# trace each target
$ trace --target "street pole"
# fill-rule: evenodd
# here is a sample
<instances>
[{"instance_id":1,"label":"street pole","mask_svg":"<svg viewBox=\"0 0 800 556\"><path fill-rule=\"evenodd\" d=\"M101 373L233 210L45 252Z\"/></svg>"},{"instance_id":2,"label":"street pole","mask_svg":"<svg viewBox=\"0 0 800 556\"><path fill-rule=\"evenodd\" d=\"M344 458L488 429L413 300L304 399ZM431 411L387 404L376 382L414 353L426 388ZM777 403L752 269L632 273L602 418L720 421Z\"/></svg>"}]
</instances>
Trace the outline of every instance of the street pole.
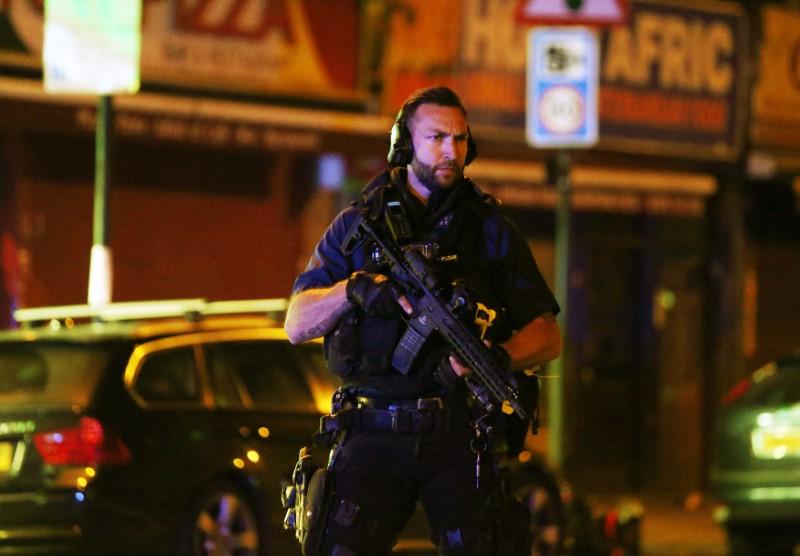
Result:
<instances>
[{"instance_id":1,"label":"street pole","mask_svg":"<svg viewBox=\"0 0 800 556\"><path fill-rule=\"evenodd\" d=\"M103 305L111 302L112 292L112 256L109 244L109 228L108 203L111 169L113 104L111 95L101 95L98 99L96 121L95 154L95 173L93 215L93 244L91 248L88 293L88 304L93 305Z\"/></svg>"},{"instance_id":2,"label":"street pole","mask_svg":"<svg viewBox=\"0 0 800 556\"><path fill-rule=\"evenodd\" d=\"M563 469L564 461L564 388L566 364L569 346L568 324L569 256L571 209L571 180L570 176L571 158L569 152L562 149L555 154L555 179L558 192L558 201L556 215L555 244L555 294L561 310L557 318L563 338L563 348L560 357L550 363L550 373L555 378L547 383L548 419L548 456L551 464L557 469Z\"/></svg>"},{"instance_id":3,"label":"street pole","mask_svg":"<svg viewBox=\"0 0 800 556\"><path fill-rule=\"evenodd\" d=\"M109 245L109 216L108 201L111 177L112 151L113 93L135 94L140 89L140 76L142 0L123 2L117 0L44 0L44 21L43 72L45 89L48 93L97 94L95 150L95 173L93 215L93 241L90 254L87 300L90 306L110 304L112 295L112 257Z\"/></svg>"}]
</instances>

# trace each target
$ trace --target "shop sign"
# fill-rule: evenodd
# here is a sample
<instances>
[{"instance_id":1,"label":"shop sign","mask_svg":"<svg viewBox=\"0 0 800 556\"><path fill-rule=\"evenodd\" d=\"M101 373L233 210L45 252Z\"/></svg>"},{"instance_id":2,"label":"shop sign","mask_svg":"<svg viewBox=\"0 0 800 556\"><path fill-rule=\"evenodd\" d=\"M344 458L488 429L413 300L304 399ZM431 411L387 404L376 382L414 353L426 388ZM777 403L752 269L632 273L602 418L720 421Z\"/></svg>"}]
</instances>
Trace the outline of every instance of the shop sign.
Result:
<instances>
[{"instance_id":1,"label":"shop sign","mask_svg":"<svg viewBox=\"0 0 800 556\"><path fill-rule=\"evenodd\" d=\"M129 110L123 108L117 110L114 119L114 130L121 137L169 143L185 143L218 147L226 147L249 150L275 150L315 152L319 151L323 143L323 134L317 131L298 129L211 117L159 113ZM75 123L79 129L89 132L94 131L96 124L96 110L87 107L78 109L75 113Z\"/></svg>"},{"instance_id":2,"label":"shop sign","mask_svg":"<svg viewBox=\"0 0 800 556\"><path fill-rule=\"evenodd\" d=\"M645 214L657 216L672 216L701 218L705 215L706 200L700 196L668 192L670 191L645 193L632 190L621 191L617 189L575 189L571 195L570 205L573 211L582 212L626 214ZM503 200L504 205L552 210L558 205L559 193L553 187L533 184L520 184L505 182L482 181L481 186L483 190Z\"/></svg>"},{"instance_id":3,"label":"shop sign","mask_svg":"<svg viewBox=\"0 0 800 556\"><path fill-rule=\"evenodd\" d=\"M754 93L751 134L754 144L764 147L777 147L800 148L800 13L778 6L768 6L763 8L762 16L763 24L763 41L760 52L758 78Z\"/></svg>"},{"instance_id":4,"label":"shop sign","mask_svg":"<svg viewBox=\"0 0 800 556\"><path fill-rule=\"evenodd\" d=\"M738 5L707 1L632 1L627 25L610 27L600 33L601 47L599 105L599 146L629 152L642 152L698 158L733 159L740 153L745 101L745 61L747 57L744 15ZM497 128L499 133L522 132L525 124L525 28L515 21L515 0L445 2L447 9L429 9L426 0L407 0L417 14L413 22L398 15L393 23L385 63L384 107L387 113L393 113L411 91L422 86L447 83L458 91L469 111L470 120L476 127ZM447 20L460 19L459 30L432 34L445 16Z\"/></svg>"},{"instance_id":5,"label":"shop sign","mask_svg":"<svg viewBox=\"0 0 800 556\"><path fill-rule=\"evenodd\" d=\"M745 98L745 71L746 47L743 15L736 6L698 3L691 6L687 4L637 2L632 5L631 21L628 26L612 28L604 35L600 99L601 135L609 145L620 145L626 149L658 153L670 153L728 159L734 158L741 148L742 120Z\"/></svg>"},{"instance_id":6,"label":"shop sign","mask_svg":"<svg viewBox=\"0 0 800 556\"><path fill-rule=\"evenodd\" d=\"M412 21L396 13L390 29L391 40L386 46L383 78L384 86L383 109L388 114L394 114L407 96L417 88L439 84L448 85L455 89L468 109L471 123L519 131L521 140L525 122L526 92L526 39L528 27L519 24L515 18L518 0L471 0L432 2L424 0L406 0L406 5L416 14Z\"/></svg>"},{"instance_id":7,"label":"shop sign","mask_svg":"<svg viewBox=\"0 0 800 556\"><path fill-rule=\"evenodd\" d=\"M338 0L334 3L324 0L143 0L141 70L142 81L184 87L261 94L275 94L305 97L351 100L357 96L356 75L358 32L358 0ZM14 36L0 36L0 61L37 66L41 57L43 38L43 0L0 0L0 33Z\"/></svg>"}]
</instances>

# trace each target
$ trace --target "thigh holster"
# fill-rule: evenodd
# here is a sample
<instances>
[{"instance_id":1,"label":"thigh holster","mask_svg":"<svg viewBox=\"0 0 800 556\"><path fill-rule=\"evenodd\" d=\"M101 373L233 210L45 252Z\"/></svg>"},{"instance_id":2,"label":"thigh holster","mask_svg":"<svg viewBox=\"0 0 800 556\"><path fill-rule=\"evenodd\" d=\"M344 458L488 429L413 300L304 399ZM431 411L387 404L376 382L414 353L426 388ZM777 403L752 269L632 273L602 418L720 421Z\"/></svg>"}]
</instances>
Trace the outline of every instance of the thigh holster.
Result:
<instances>
[{"instance_id":1,"label":"thigh holster","mask_svg":"<svg viewBox=\"0 0 800 556\"><path fill-rule=\"evenodd\" d=\"M292 483L284 488L282 492L282 506L287 510L284 522L284 529L294 529L296 538L301 544L303 556L318 556L332 495L332 476L325 467L320 467L314 464L311 451L305 446L301 451L292 476Z\"/></svg>"}]
</instances>

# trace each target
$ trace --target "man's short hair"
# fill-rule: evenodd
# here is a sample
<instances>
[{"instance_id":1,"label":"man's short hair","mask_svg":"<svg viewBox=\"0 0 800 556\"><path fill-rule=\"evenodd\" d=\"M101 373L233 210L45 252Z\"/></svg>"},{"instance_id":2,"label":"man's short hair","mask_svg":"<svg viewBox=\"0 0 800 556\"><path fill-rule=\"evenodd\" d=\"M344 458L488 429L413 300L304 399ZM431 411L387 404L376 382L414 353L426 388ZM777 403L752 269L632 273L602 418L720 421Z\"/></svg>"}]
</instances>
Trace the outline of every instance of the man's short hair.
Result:
<instances>
[{"instance_id":1,"label":"man's short hair","mask_svg":"<svg viewBox=\"0 0 800 556\"><path fill-rule=\"evenodd\" d=\"M451 89L445 86L436 86L434 87L422 88L415 91L405 100L401 109L401 114L407 125L412 121L417 110L422 104L434 104L442 106L455 107L459 108L466 118L467 113L458 95Z\"/></svg>"},{"instance_id":2,"label":"man's short hair","mask_svg":"<svg viewBox=\"0 0 800 556\"><path fill-rule=\"evenodd\" d=\"M405 166L412 162L414 154L411 126L418 108L424 104L433 104L460 109L466 120L467 113L457 94L449 88L444 86L438 86L415 90L406 100L398 113L390 133L390 145L387 158L390 167ZM464 165L467 165L473 161L477 155L477 148L468 126L467 128L468 133L467 144L467 151Z\"/></svg>"}]
</instances>

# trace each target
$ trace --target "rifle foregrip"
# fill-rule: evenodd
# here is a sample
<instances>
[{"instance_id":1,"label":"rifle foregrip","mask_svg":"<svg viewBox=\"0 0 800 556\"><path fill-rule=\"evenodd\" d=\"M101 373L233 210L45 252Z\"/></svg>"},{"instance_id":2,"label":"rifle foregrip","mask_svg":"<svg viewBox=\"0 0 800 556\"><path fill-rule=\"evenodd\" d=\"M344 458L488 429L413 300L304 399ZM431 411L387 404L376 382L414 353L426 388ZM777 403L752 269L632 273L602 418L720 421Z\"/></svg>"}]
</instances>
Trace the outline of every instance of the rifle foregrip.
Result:
<instances>
[{"instance_id":1,"label":"rifle foregrip","mask_svg":"<svg viewBox=\"0 0 800 556\"><path fill-rule=\"evenodd\" d=\"M472 370L473 380L481 387L479 392L472 388L473 394L488 412L492 412L497 409L497 405L506 402L521 419L527 419L527 414L519 404L518 399L519 394L514 387L502 378L502 370L492 358L488 350L477 337L471 335L461 322L451 318L445 318L439 325L440 332Z\"/></svg>"}]
</instances>

